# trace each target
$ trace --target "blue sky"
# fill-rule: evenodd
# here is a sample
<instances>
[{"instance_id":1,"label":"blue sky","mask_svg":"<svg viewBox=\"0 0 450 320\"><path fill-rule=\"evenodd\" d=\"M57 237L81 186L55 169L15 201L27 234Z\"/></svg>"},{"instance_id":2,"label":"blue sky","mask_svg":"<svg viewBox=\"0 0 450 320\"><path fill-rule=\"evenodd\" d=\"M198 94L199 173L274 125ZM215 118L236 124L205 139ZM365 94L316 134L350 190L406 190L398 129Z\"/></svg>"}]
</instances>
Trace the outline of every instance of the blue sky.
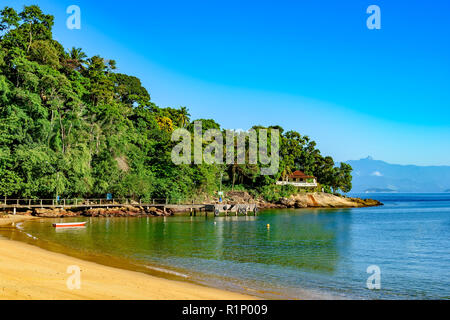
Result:
<instances>
[{"instance_id":1,"label":"blue sky","mask_svg":"<svg viewBox=\"0 0 450 320\"><path fill-rule=\"evenodd\" d=\"M152 96L152 101L161 106L188 106L193 118L213 118L225 128L246 129L255 124L267 125L278 124L287 130L294 129L315 139L323 154L333 156L337 162L369 156L393 163L427 165L450 165L450 25L448 21L450 6L449 1L382 1L378 0L328 1L119 1L3 1L1 5L19 8L26 4L37 4L48 13L55 15L54 37L66 47L81 47L90 55L98 54L118 62L119 71L139 77ZM73 3L81 8L82 30L66 29L66 8ZM366 26L366 7L376 3L381 9L381 30L369 30Z\"/></svg>"}]
</instances>

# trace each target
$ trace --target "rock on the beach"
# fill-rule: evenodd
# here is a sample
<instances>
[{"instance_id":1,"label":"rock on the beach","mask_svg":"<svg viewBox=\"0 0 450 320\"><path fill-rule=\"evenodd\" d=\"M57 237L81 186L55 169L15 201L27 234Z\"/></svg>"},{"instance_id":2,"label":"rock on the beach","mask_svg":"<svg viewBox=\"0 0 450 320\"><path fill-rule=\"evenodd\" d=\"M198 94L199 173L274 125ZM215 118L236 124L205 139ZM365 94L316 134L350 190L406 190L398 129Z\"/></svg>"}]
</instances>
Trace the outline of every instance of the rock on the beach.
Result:
<instances>
[{"instance_id":1,"label":"rock on the beach","mask_svg":"<svg viewBox=\"0 0 450 320\"><path fill-rule=\"evenodd\" d=\"M345 208L360 207L375 206L382 205L382 203L376 200L370 199L366 199L352 198L343 196L339 196L326 193L317 192L313 193L301 193L292 195L288 198L282 198L279 202L289 208L304 208L308 207L319 208Z\"/></svg>"},{"instance_id":2,"label":"rock on the beach","mask_svg":"<svg viewBox=\"0 0 450 320\"><path fill-rule=\"evenodd\" d=\"M60 208L49 209L41 208L35 208L32 213L31 215L39 217L48 217L52 218L57 217L76 216L79 214L69 211L64 210L66 209Z\"/></svg>"},{"instance_id":3,"label":"rock on the beach","mask_svg":"<svg viewBox=\"0 0 450 320\"><path fill-rule=\"evenodd\" d=\"M151 215L155 216L172 215L172 211L168 210L164 213L164 211L160 209L152 207L146 209L142 207L126 206L121 207L103 208L94 208L87 210L82 213L83 216L96 217L131 217L146 216Z\"/></svg>"}]
</instances>

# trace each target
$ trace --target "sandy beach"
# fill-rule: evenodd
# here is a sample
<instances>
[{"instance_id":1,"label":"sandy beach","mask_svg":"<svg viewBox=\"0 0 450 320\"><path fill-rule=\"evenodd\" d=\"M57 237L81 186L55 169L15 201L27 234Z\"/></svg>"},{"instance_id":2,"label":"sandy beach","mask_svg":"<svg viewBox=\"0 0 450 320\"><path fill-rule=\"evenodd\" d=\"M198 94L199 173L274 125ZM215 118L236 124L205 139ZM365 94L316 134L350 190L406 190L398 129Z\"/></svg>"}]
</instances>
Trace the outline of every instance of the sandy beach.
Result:
<instances>
[{"instance_id":1,"label":"sandy beach","mask_svg":"<svg viewBox=\"0 0 450 320\"><path fill-rule=\"evenodd\" d=\"M128 300L155 299L169 300L173 299L188 300L210 299L215 300L242 299L256 299L252 297L240 294L179 281L164 279L141 273L106 266L45 250L35 246L16 241L0 238L0 299L42 299L46 300L65 299L124 299ZM67 273L68 266L78 266L81 271L81 289L68 289L67 280L72 274ZM23 221L24 217L18 217L1 218L0 222L5 225L15 222Z\"/></svg>"},{"instance_id":2,"label":"sandy beach","mask_svg":"<svg viewBox=\"0 0 450 320\"><path fill-rule=\"evenodd\" d=\"M0 216L0 227L5 226L12 225L13 223L17 223L33 219L35 219L35 217L22 215L6 215L4 216Z\"/></svg>"}]
</instances>

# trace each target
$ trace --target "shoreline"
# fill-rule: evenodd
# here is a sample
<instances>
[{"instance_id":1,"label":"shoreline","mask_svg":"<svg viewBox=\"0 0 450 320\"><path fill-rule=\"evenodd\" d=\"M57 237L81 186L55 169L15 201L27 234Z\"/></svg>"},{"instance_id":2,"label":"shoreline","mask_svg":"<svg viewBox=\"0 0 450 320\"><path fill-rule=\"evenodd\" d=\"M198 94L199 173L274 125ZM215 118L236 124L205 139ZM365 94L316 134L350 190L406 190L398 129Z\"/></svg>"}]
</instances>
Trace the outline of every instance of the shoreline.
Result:
<instances>
[{"instance_id":1,"label":"shoreline","mask_svg":"<svg viewBox=\"0 0 450 320\"><path fill-rule=\"evenodd\" d=\"M337 209L348 208L359 208L380 206L384 205L380 201L372 199L355 197L342 196L321 192L310 192L308 193L300 193L289 196L291 197L281 199L282 208L313 208L322 209L333 208Z\"/></svg>"},{"instance_id":2,"label":"shoreline","mask_svg":"<svg viewBox=\"0 0 450 320\"><path fill-rule=\"evenodd\" d=\"M0 236L0 300L20 300L24 299L39 300L142 300L251 300L260 298L244 294L209 287L187 281L173 280L144 273L106 265L42 248L24 241L10 239ZM70 290L66 283L71 274L67 273L67 268L72 265L79 266L81 273L81 288ZM17 217L16 222L29 220L29 217Z\"/></svg>"},{"instance_id":3,"label":"shoreline","mask_svg":"<svg viewBox=\"0 0 450 320\"><path fill-rule=\"evenodd\" d=\"M346 196L342 196L321 192L309 192L294 194L289 197L281 199L275 202L269 202L251 197L246 191L236 191L231 199L225 199L220 205L226 205L232 203L236 205L248 205L253 204L260 210L271 209L310 208L321 209L334 208L338 209L345 208L354 208L382 206L382 202L372 199L367 199ZM144 205L136 204L121 205L86 209L73 208L69 205L65 207L51 208L28 208L26 211L17 213L24 216L44 218L97 217L147 217L151 216L155 217L168 216L190 212L187 208L180 209L172 208L157 208L150 205ZM201 203L204 205L219 205L218 201L210 200L212 201ZM14 217L11 211L6 211L10 216Z\"/></svg>"},{"instance_id":4,"label":"shoreline","mask_svg":"<svg viewBox=\"0 0 450 320\"><path fill-rule=\"evenodd\" d=\"M4 216L0 216L0 227L9 226L14 226L15 223L18 223L34 219L36 219L38 218L33 216L17 215L8 215Z\"/></svg>"},{"instance_id":5,"label":"shoreline","mask_svg":"<svg viewBox=\"0 0 450 320\"><path fill-rule=\"evenodd\" d=\"M194 281L184 277L173 271L158 268L158 266L140 266L128 261L98 254L91 254L82 250L76 251L59 244L41 240L21 230L20 223L32 220L46 220L55 216L13 215L0 216L0 228L11 224L4 234L0 233L0 246L4 248L0 252L0 265L2 264L5 256L11 255L11 250L25 251L30 252L30 255L22 255L25 259L25 264L29 265L31 253L34 247L33 255L40 254L40 258L34 258L40 261L52 260L54 256L59 256L66 266L73 264L84 265L84 269L102 270L98 273L104 274L113 269L116 275L115 281L119 281L122 277L127 284L124 289L117 286L113 289L109 288L100 278L98 284L90 273L90 282L96 285L95 290L90 289L81 295L61 291L61 286L57 292L63 296L41 295L42 287L48 289L45 284L40 283L31 285L37 290L32 290L32 294L3 296L6 288L13 286L26 287L24 280L18 284L4 283L0 277L0 299L134 299L140 299L211 300L278 299L274 297L266 297L262 291L254 296L253 290L235 290L231 288L216 286L200 281ZM340 197L318 193L307 193L293 196L284 203L284 208L311 208L336 209L342 206L352 208L363 207L367 206L363 199L347 197ZM27 278L35 282L41 272L48 273L45 264L41 263L24 271L28 275L34 273L32 269L39 274ZM158 295L148 295L146 290L136 296L141 277L147 277L146 284L149 288L158 291ZM5 266L0 266L0 273L13 275L13 268L10 264L10 269L4 270ZM60 270L51 276L59 280L61 276L68 278L64 271ZM140 217L135 214L130 215L124 210L120 217ZM58 218L75 218L79 215L57 215ZM262 207L263 211L274 207ZM308 299L308 295L302 295L302 299ZM107 294L103 291L100 295L98 290L106 290ZM18 242L14 245L5 241ZM6 255L4 249L10 247ZM178 293L175 295L171 294L172 290ZM323 299L318 296L312 299ZM177 212L172 214L181 214L184 212ZM115 217L107 215L102 217ZM102 218L101 214L96 218ZM17 243L23 246L19 248ZM61 263L57 266L61 269ZM161 282L167 282L166 286Z\"/></svg>"}]
</instances>

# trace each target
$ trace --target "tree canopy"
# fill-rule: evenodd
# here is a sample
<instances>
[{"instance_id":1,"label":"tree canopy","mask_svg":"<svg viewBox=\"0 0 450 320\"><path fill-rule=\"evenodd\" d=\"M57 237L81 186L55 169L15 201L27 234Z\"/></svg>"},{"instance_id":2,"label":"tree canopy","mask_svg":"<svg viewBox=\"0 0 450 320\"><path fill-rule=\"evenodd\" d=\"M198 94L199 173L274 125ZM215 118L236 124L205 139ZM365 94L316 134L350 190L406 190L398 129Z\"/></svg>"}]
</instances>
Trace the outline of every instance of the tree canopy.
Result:
<instances>
[{"instance_id":1,"label":"tree canopy","mask_svg":"<svg viewBox=\"0 0 450 320\"><path fill-rule=\"evenodd\" d=\"M6 6L0 13L0 195L11 197L52 198L56 196L73 197L103 197L107 193L113 193L116 197L125 196L147 199L154 198L188 199L200 194L210 194L217 191L223 175L225 188L241 187L271 199L275 182L280 178L298 169L315 176L324 188L348 192L351 188L351 167L343 162L337 167L331 157L322 155L310 138L294 131L284 132L281 127L273 126L281 131L280 152L280 168L275 176L263 176L259 174L261 164L201 165L175 165L171 160L171 151L174 145L171 139L171 132L178 127L193 131L189 111L186 107L172 108L162 108L153 103L149 93L137 77L115 72L117 62L98 56L88 57L81 48L66 49L52 38L53 16L43 13L38 6L26 6L20 13ZM203 119L204 128L214 128L222 130L217 122L211 119Z\"/></svg>"}]
</instances>

